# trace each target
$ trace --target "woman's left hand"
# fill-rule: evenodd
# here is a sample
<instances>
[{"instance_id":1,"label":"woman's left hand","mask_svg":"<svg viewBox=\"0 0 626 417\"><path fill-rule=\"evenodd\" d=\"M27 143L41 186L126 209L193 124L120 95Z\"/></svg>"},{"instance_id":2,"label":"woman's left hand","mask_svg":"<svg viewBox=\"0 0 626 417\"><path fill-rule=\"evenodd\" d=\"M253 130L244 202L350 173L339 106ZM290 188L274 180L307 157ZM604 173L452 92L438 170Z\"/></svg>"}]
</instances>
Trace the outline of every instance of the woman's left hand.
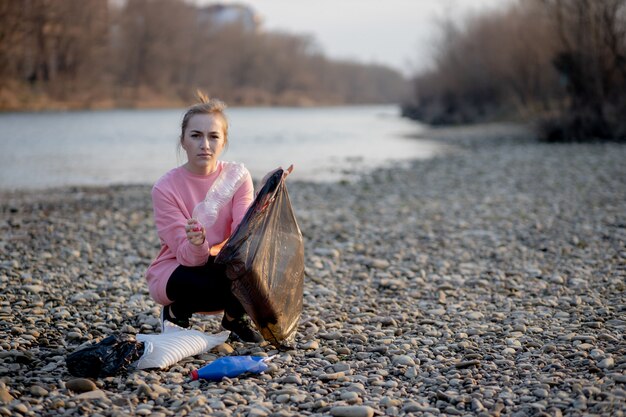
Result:
<instances>
[{"instance_id":1,"label":"woman's left hand","mask_svg":"<svg viewBox=\"0 0 626 417\"><path fill-rule=\"evenodd\" d=\"M209 254L212 256L217 256L221 250L228 240L229 239L227 239L222 242L214 245L210 247L210 249Z\"/></svg>"},{"instance_id":2,"label":"woman's left hand","mask_svg":"<svg viewBox=\"0 0 626 417\"><path fill-rule=\"evenodd\" d=\"M288 175L292 173L294 166L292 163L287 169L283 169L282 167L278 167L278 168L271 171L264 176L260 182L257 189L255 191L255 195L257 195L263 186L270 177L277 171L281 169L283 170L283 179L286 179Z\"/></svg>"},{"instance_id":3,"label":"woman's left hand","mask_svg":"<svg viewBox=\"0 0 626 417\"><path fill-rule=\"evenodd\" d=\"M204 243L205 239L205 230L203 226L197 219L192 218L187 220L187 224L185 227L187 238L192 245L200 246Z\"/></svg>"}]
</instances>

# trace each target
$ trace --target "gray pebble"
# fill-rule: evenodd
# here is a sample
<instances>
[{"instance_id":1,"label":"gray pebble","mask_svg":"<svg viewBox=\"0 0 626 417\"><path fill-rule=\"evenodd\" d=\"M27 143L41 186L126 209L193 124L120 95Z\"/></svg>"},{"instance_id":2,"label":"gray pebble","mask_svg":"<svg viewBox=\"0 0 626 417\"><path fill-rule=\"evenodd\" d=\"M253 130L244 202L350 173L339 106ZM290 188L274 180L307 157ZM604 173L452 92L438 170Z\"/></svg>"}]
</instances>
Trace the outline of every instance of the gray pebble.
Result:
<instances>
[{"instance_id":1,"label":"gray pebble","mask_svg":"<svg viewBox=\"0 0 626 417\"><path fill-rule=\"evenodd\" d=\"M412 358L407 355L397 355L392 358L392 361L393 365L398 366L398 365L405 366L414 366L415 362Z\"/></svg>"},{"instance_id":2,"label":"gray pebble","mask_svg":"<svg viewBox=\"0 0 626 417\"><path fill-rule=\"evenodd\" d=\"M374 413L374 409L368 406L335 406L330 409L329 412L332 416L339 417L373 417Z\"/></svg>"},{"instance_id":3,"label":"gray pebble","mask_svg":"<svg viewBox=\"0 0 626 417\"><path fill-rule=\"evenodd\" d=\"M185 359L165 370L133 370L91 382L85 396L63 386L67 355L79 347L113 334L154 333L160 331L160 306L151 299L143 274L161 246L154 228L150 186L119 186L27 191L0 195L0 282L3 291L0 312L0 416L22 415L12 405L23 404L27 415L150 415L281 416L342 414L340 407L349 407L348 413L372 414L398 416L411 414L432 417L443 415L509 416L620 415L626 392L623 336L626 329L623 275L626 201L623 174L626 147L609 144L538 144L529 138L492 133L519 129L497 124L427 131L456 150L430 159L374 170L357 180L330 184L293 182L289 193L306 242L303 310L294 347L278 349L267 344L228 343L233 351L219 349ZM276 356L265 373L218 380L189 382L189 372L225 354ZM212 333L220 331L220 316L193 315L192 329ZM46 239L24 239L45 233Z\"/></svg>"},{"instance_id":4,"label":"gray pebble","mask_svg":"<svg viewBox=\"0 0 626 417\"><path fill-rule=\"evenodd\" d=\"M33 395L42 397L48 395L49 391L44 388L38 385L33 385L35 386L31 386L30 391Z\"/></svg>"},{"instance_id":5,"label":"gray pebble","mask_svg":"<svg viewBox=\"0 0 626 417\"><path fill-rule=\"evenodd\" d=\"M598 367L601 368L606 369L610 369L614 367L615 365L614 359L611 357L607 357L603 359L598 363Z\"/></svg>"}]
</instances>

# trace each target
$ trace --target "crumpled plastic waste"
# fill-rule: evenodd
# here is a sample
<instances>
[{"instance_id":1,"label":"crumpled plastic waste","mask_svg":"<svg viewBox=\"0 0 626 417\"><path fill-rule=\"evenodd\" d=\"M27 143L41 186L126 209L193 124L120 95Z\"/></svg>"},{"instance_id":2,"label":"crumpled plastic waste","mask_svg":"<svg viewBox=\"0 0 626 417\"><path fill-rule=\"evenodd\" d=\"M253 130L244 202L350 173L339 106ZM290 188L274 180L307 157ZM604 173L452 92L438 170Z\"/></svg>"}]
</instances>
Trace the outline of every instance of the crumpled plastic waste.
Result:
<instances>
[{"instance_id":1,"label":"crumpled plastic waste","mask_svg":"<svg viewBox=\"0 0 626 417\"><path fill-rule=\"evenodd\" d=\"M215 334L208 334L195 330L183 329L166 321L164 332L159 334L137 334L136 338L130 335L112 335L95 344L83 348L67 356L66 362L69 373L78 377L98 378L112 376L131 369L167 368L185 358L203 353L225 342L231 332L225 331Z\"/></svg>"},{"instance_id":2,"label":"crumpled plastic waste","mask_svg":"<svg viewBox=\"0 0 626 417\"><path fill-rule=\"evenodd\" d=\"M132 363L136 361L144 352L144 344L136 341L135 338L129 335L111 335L99 342L86 347L72 353L66 357L66 364L69 373L75 376L80 377L94 378L111 376L129 369Z\"/></svg>"},{"instance_id":3,"label":"crumpled plastic waste","mask_svg":"<svg viewBox=\"0 0 626 417\"><path fill-rule=\"evenodd\" d=\"M192 380L204 379L214 381L218 381L226 377L232 378L247 373L258 374L266 370L270 366L266 363L275 357L273 356L268 357L254 356L230 356L226 357L222 357L197 370L193 370L191 374Z\"/></svg>"},{"instance_id":4,"label":"crumpled plastic waste","mask_svg":"<svg viewBox=\"0 0 626 417\"><path fill-rule=\"evenodd\" d=\"M174 364L187 357L204 353L216 346L220 345L226 341L230 333L229 331L225 331L215 334L207 334L196 330L184 329L165 321L164 332L159 334L137 334L137 340L144 344L144 353L137 361L135 365L137 369L144 369L155 368L164 369Z\"/></svg>"}]
</instances>

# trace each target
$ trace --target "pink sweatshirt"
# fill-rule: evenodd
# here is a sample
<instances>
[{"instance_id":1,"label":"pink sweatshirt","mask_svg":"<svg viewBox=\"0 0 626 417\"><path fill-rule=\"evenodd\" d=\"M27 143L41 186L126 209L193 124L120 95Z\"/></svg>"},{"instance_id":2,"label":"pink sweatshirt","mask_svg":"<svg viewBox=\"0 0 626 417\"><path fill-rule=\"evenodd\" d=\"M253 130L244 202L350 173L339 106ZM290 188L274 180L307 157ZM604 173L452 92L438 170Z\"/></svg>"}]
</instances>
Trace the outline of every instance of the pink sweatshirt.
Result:
<instances>
[{"instance_id":1,"label":"pink sweatshirt","mask_svg":"<svg viewBox=\"0 0 626 417\"><path fill-rule=\"evenodd\" d=\"M152 298L159 304L166 305L171 303L166 294L166 286L169 278L178 265L193 266L201 266L207 262L211 246L222 242L229 237L241 221L253 199L254 192L251 176L246 169L246 179L235 193L231 201L222 208L215 223L207 230L204 244L200 246L192 245L186 237L185 227L196 205L206 197L206 193L222 171L224 165L222 161L218 161L216 171L207 176L193 174L182 166L171 170L161 177L152 188L152 197L155 221L161 244L161 250L146 272L146 278Z\"/></svg>"}]
</instances>

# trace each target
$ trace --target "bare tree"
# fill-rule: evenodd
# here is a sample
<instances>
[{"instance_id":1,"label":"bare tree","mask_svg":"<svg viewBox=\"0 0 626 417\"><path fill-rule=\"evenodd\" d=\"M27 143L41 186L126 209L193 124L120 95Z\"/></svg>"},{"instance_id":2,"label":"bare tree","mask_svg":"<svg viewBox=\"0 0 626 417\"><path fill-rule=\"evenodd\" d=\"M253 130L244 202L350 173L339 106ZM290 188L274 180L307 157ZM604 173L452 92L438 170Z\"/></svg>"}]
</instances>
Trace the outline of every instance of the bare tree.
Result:
<instances>
[{"instance_id":1,"label":"bare tree","mask_svg":"<svg viewBox=\"0 0 626 417\"><path fill-rule=\"evenodd\" d=\"M543 132L549 138L555 140L601 138L624 138L626 134L626 122L622 116L626 111L626 0L536 0L519 2L506 10L485 14L469 20L463 28L450 24L444 26L444 35L438 49L433 70L416 76L414 102L405 106L405 114L433 123L465 123L505 117L524 117L530 120L545 120Z\"/></svg>"},{"instance_id":2,"label":"bare tree","mask_svg":"<svg viewBox=\"0 0 626 417\"><path fill-rule=\"evenodd\" d=\"M24 108L38 101L41 105L87 107L102 105L152 106L188 103L195 89L200 88L236 104L295 104L398 101L406 82L398 72L387 68L350 62L335 62L324 57L312 38L306 36L256 30L243 22L217 23L212 19L211 8L199 7L186 0L128 0L121 2L101 0L0 0L0 96L0 108Z\"/></svg>"},{"instance_id":3,"label":"bare tree","mask_svg":"<svg viewBox=\"0 0 626 417\"><path fill-rule=\"evenodd\" d=\"M551 119L545 126L546 134L552 140L607 138L620 138L626 140L626 122L623 117L626 111L626 98L624 94L626 90L626 0L543 0L543 4L548 8L560 40L559 50L554 59L554 63L566 85L569 99L569 106L566 112L556 119Z\"/></svg>"}]
</instances>

